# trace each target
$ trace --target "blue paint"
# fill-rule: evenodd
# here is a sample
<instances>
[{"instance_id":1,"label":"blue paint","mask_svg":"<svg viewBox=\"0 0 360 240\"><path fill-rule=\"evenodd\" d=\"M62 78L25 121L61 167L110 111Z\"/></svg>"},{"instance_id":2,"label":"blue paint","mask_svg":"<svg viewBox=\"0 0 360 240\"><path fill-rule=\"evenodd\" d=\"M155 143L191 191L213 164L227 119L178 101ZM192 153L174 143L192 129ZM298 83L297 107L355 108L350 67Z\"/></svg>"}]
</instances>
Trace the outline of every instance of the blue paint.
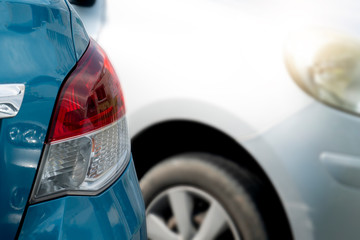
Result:
<instances>
[{"instance_id":1,"label":"blue paint","mask_svg":"<svg viewBox=\"0 0 360 240\"><path fill-rule=\"evenodd\" d=\"M70 10L71 16L72 27L73 37L75 49L77 60L79 60L87 48L90 39L81 20L79 16L71 4L67 3Z\"/></svg>"},{"instance_id":2,"label":"blue paint","mask_svg":"<svg viewBox=\"0 0 360 240\"><path fill-rule=\"evenodd\" d=\"M25 84L25 93L22 106L17 116L12 118L0 119L0 197L0 229L1 239L13 239L18 231L20 239L61 239L76 238L99 239L146 239L145 213L143 201L132 161L123 174L109 189L97 196L69 196L29 206L24 214L43 148L46 135L58 92L62 83L86 49L89 42L89 38L79 17L64 0L8 0L0 2L0 84L19 83ZM23 220L23 228L19 229L21 220Z\"/></svg>"},{"instance_id":3,"label":"blue paint","mask_svg":"<svg viewBox=\"0 0 360 240\"><path fill-rule=\"evenodd\" d=\"M44 0L12 1L0 1L0 47L1 51L0 58L0 84L15 83L24 83L26 88L23 103L19 113L16 117L0 120L0 167L1 171L0 178L1 185L0 190L0 231L2 239L10 239L14 238L19 226L30 192L42 150L47 130L56 98L61 84L76 62L76 56L72 37L70 15L68 7L64 1L48 1Z\"/></svg>"},{"instance_id":4,"label":"blue paint","mask_svg":"<svg viewBox=\"0 0 360 240\"><path fill-rule=\"evenodd\" d=\"M144 206L134 167L133 160L129 165L117 182L104 192L98 196L69 196L29 206L19 238L20 239L125 239L146 239L146 234Z\"/></svg>"}]
</instances>

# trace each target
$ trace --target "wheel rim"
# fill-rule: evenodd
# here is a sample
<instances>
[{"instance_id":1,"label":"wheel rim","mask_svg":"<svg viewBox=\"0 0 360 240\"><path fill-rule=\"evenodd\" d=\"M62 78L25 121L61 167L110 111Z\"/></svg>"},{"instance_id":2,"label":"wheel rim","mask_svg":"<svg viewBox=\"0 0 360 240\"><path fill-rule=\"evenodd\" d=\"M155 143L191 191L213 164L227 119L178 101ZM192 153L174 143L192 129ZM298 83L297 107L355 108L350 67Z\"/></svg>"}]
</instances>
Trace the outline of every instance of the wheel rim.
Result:
<instances>
[{"instance_id":1,"label":"wheel rim","mask_svg":"<svg viewBox=\"0 0 360 240\"><path fill-rule=\"evenodd\" d=\"M207 193L197 188L186 186L177 186L164 191L151 201L146 211L148 238L152 240L191 240L230 239L240 240L241 238L230 216L217 200Z\"/></svg>"}]
</instances>

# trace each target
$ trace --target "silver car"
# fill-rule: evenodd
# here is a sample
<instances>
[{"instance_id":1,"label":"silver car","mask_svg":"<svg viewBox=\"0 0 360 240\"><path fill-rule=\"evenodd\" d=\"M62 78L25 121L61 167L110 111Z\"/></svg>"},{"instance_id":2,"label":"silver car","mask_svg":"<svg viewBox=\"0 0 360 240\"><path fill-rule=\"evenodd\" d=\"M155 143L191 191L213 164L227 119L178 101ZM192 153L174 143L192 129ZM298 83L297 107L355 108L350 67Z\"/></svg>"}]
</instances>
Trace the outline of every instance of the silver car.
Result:
<instances>
[{"instance_id":1,"label":"silver car","mask_svg":"<svg viewBox=\"0 0 360 240\"><path fill-rule=\"evenodd\" d=\"M121 79L125 94L132 141L132 149L147 208L148 235L150 239L327 239L360 239L360 54L360 17L357 11L360 7L359 1L272 0L268 1L210 0L154 0L110 1L98 0L90 7L76 7L88 30L101 44L108 53Z\"/></svg>"}]
</instances>

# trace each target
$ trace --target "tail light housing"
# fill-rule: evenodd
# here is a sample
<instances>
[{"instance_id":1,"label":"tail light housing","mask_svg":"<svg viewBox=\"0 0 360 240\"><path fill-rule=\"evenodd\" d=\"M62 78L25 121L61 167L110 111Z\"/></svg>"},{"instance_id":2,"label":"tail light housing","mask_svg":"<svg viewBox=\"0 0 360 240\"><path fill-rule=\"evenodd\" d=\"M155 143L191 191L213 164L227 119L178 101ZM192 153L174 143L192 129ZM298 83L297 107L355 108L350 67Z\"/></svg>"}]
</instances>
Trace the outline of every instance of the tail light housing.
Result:
<instances>
[{"instance_id":1,"label":"tail light housing","mask_svg":"<svg viewBox=\"0 0 360 240\"><path fill-rule=\"evenodd\" d=\"M111 64L104 51L99 47L95 41L91 40L88 48L61 88L56 104L47 137L44 151L30 201L33 203L66 195L96 195L116 180L126 167L130 157L130 144L128 134L123 97L119 81Z\"/></svg>"}]
</instances>

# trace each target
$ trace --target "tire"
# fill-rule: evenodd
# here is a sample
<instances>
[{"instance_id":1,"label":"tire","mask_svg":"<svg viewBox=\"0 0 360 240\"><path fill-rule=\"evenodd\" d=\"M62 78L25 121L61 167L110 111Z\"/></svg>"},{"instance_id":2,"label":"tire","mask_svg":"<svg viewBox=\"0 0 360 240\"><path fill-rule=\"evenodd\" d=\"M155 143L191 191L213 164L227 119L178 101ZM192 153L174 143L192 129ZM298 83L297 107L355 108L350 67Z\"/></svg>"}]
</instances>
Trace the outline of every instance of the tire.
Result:
<instances>
[{"instance_id":1,"label":"tire","mask_svg":"<svg viewBox=\"0 0 360 240\"><path fill-rule=\"evenodd\" d=\"M164 239L192 239L199 240L222 239L263 240L268 239L262 218L257 206L257 201L256 197L259 191L260 183L255 176L231 162L223 158L211 155L194 153L175 156L165 160L156 165L141 179L140 183L146 206L148 237L153 240Z\"/></svg>"}]
</instances>

